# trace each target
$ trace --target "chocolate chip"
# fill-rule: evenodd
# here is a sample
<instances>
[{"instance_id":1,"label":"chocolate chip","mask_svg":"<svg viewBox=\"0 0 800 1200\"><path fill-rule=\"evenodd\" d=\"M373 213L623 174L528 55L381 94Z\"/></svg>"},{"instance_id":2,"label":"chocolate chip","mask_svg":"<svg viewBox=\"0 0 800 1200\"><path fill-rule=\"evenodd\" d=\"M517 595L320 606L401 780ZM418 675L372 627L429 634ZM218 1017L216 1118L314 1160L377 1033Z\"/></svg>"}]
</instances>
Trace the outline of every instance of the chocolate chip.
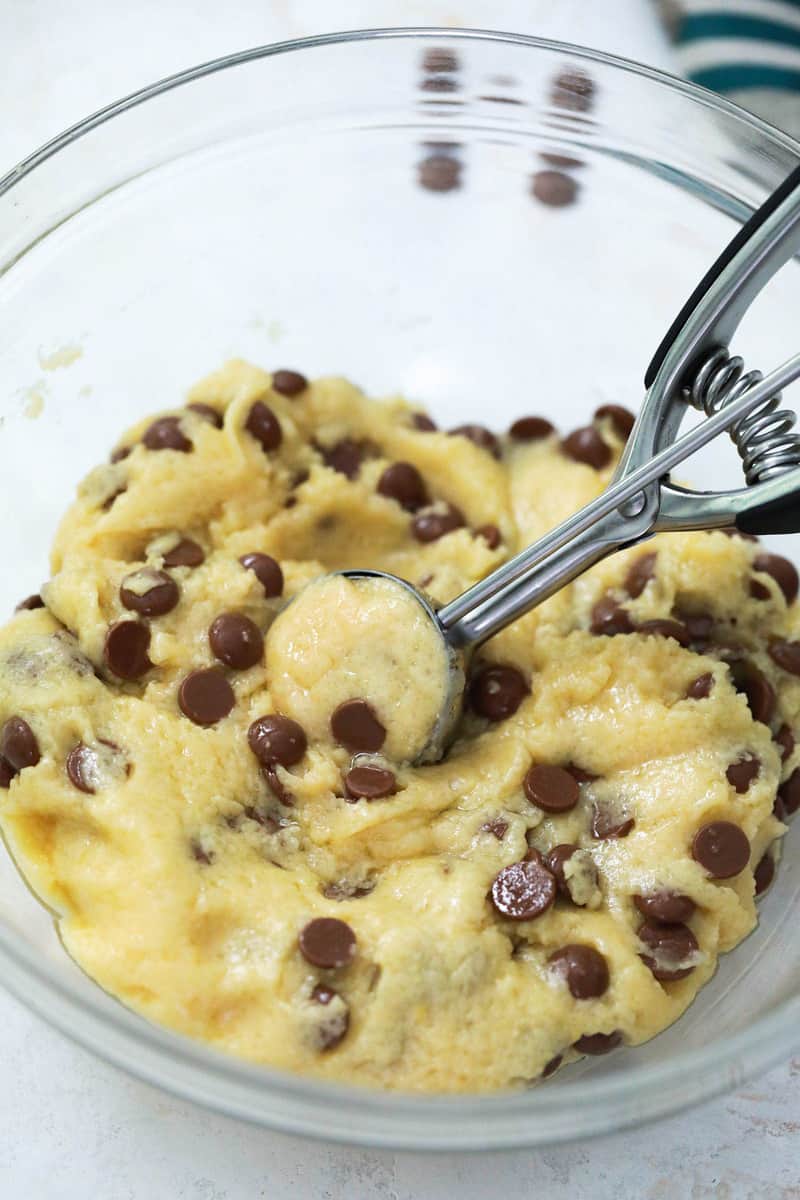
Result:
<instances>
[{"instance_id":1,"label":"chocolate chip","mask_svg":"<svg viewBox=\"0 0 800 1200\"><path fill-rule=\"evenodd\" d=\"M12 780L17 773L7 760L0 756L0 789L8 789Z\"/></svg>"},{"instance_id":2,"label":"chocolate chip","mask_svg":"<svg viewBox=\"0 0 800 1200\"><path fill-rule=\"evenodd\" d=\"M37 765L41 757L37 739L28 723L19 716L12 716L6 720L0 731L0 755L10 766L15 773L29 767Z\"/></svg>"},{"instance_id":3,"label":"chocolate chip","mask_svg":"<svg viewBox=\"0 0 800 1200\"><path fill-rule=\"evenodd\" d=\"M123 445L118 447L113 450L110 456L110 463L115 464L127 458L131 452L132 447Z\"/></svg>"},{"instance_id":4,"label":"chocolate chip","mask_svg":"<svg viewBox=\"0 0 800 1200\"><path fill-rule=\"evenodd\" d=\"M106 497L101 506L103 511L109 511L113 506L116 500L127 491L127 485L123 484Z\"/></svg>"},{"instance_id":5,"label":"chocolate chip","mask_svg":"<svg viewBox=\"0 0 800 1200\"><path fill-rule=\"evenodd\" d=\"M670 619L652 619L644 622L636 626L636 632L646 635L671 638L677 641L680 645L685 647L689 645L690 637L688 630L680 622Z\"/></svg>"},{"instance_id":6,"label":"chocolate chip","mask_svg":"<svg viewBox=\"0 0 800 1200\"><path fill-rule=\"evenodd\" d=\"M492 722L498 722L506 719L515 713L529 691L523 675L515 667L499 665L486 665L473 676L469 686L468 700L474 712Z\"/></svg>"},{"instance_id":7,"label":"chocolate chip","mask_svg":"<svg viewBox=\"0 0 800 1200\"><path fill-rule=\"evenodd\" d=\"M170 568L182 567L194 568L202 564L206 558L204 552L198 543L188 538L183 538L163 556L163 565Z\"/></svg>"},{"instance_id":8,"label":"chocolate chip","mask_svg":"<svg viewBox=\"0 0 800 1200\"><path fill-rule=\"evenodd\" d=\"M464 515L456 506L449 503L418 512L413 519L411 527L414 538L423 543L428 543L437 540L455 530L464 526L466 522Z\"/></svg>"},{"instance_id":9,"label":"chocolate chip","mask_svg":"<svg viewBox=\"0 0 800 1200\"><path fill-rule=\"evenodd\" d=\"M786 762L793 752L795 745L795 739L792 731L788 725L784 724L772 738L780 748L782 762Z\"/></svg>"},{"instance_id":10,"label":"chocolate chip","mask_svg":"<svg viewBox=\"0 0 800 1200\"><path fill-rule=\"evenodd\" d=\"M123 620L112 625L106 634L103 653L105 663L113 674L125 680L135 680L145 674L153 665L148 656L150 641L150 629L145 625L135 620Z\"/></svg>"},{"instance_id":11,"label":"chocolate chip","mask_svg":"<svg viewBox=\"0 0 800 1200\"><path fill-rule=\"evenodd\" d=\"M768 552L762 552L755 557L753 564L755 569L771 576L779 586L788 604L792 604L797 597L800 584L798 573L793 564L785 558Z\"/></svg>"},{"instance_id":12,"label":"chocolate chip","mask_svg":"<svg viewBox=\"0 0 800 1200\"><path fill-rule=\"evenodd\" d=\"M272 374L272 389L285 397L295 397L304 391L308 386L308 379L302 374L293 370L285 369L279 369Z\"/></svg>"},{"instance_id":13,"label":"chocolate chip","mask_svg":"<svg viewBox=\"0 0 800 1200\"><path fill-rule=\"evenodd\" d=\"M599 840L621 839L628 836L635 824L634 818L614 811L606 804L594 803L591 826L592 837Z\"/></svg>"},{"instance_id":14,"label":"chocolate chip","mask_svg":"<svg viewBox=\"0 0 800 1200\"><path fill-rule=\"evenodd\" d=\"M424 432L434 432L438 430L438 427L431 417L424 413L414 413L411 419L412 425L417 431Z\"/></svg>"},{"instance_id":15,"label":"chocolate chip","mask_svg":"<svg viewBox=\"0 0 800 1200\"><path fill-rule=\"evenodd\" d=\"M574 157L558 153L539 151L539 158L543 161L554 167L579 168L585 165L585 161Z\"/></svg>"},{"instance_id":16,"label":"chocolate chip","mask_svg":"<svg viewBox=\"0 0 800 1200\"><path fill-rule=\"evenodd\" d=\"M591 609L590 630L593 634L604 636L612 636L634 632L634 625L627 610L623 607L610 595L605 595L598 600Z\"/></svg>"},{"instance_id":17,"label":"chocolate chip","mask_svg":"<svg viewBox=\"0 0 800 1200\"><path fill-rule=\"evenodd\" d=\"M435 153L426 156L417 165L417 179L419 186L428 191L443 193L458 189L461 185L462 162L457 158L448 154Z\"/></svg>"},{"instance_id":18,"label":"chocolate chip","mask_svg":"<svg viewBox=\"0 0 800 1200\"><path fill-rule=\"evenodd\" d=\"M96 753L88 746L80 742L69 753L66 760L66 772L73 785L82 792L89 794L95 794L96 789L94 783L96 772Z\"/></svg>"},{"instance_id":19,"label":"chocolate chip","mask_svg":"<svg viewBox=\"0 0 800 1200\"><path fill-rule=\"evenodd\" d=\"M726 777L728 781L738 794L743 794L748 791L752 783L759 775L761 763L757 757L747 757L729 765L726 772Z\"/></svg>"},{"instance_id":20,"label":"chocolate chip","mask_svg":"<svg viewBox=\"0 0 800 1200\"><path fill-rule=\"evenodd\" d=\"M173 416L158 419L151 424L145 432L142 439L143 444L151 451L170 450L186 453L194 449L191 440L184 435L180 427L180 418Z\"/></svg>"},{"instance_id":21,"label":"chocolate chip","mask_svg":"<svg viewBox=\"0 0 800 1200\"><path fill-rule=\"evenodd\" d=\"M375 887L375 880L362 881L357 883L346 879L341 879L324 885L321 889L322 893L326 898L341 901L364 897L372 892Z\"/></svg>"},{"instance_id":22,"label":"chocolate chip","mask_svg":"<svg viewBox=\"0 0 800 1200\"><path fill-rule=\"evenodd\" d=\"M342 1012L333 1014L322 1022L317 1031L318 1043L319 1050L323 1052L335 1049L345 1037L349 1028L349 1008Z\"/></svg>"},{"instance_id":23,"label":"chocolate chip","mask_svg":"<svg viewBox=\"0 0 800 1200\"><path fill-rule=\"evenodd\" d=\"M746 866L749 860L750 852L749 841L740 827L728 821L721 820L705 824L695 833L691 848L692 857L714 878L725 879L739 874Z\"/></svg>"},{"instance_id":24,"label":"chocolate chip","mask_svg":"<svg viewBox=\"0 0 800 1200\"><path fill-rule=\"evenodd\" d=\"M490 893L491 900L498 913L512 920L530 920L539 917L553 904L556 893L556 881L537 855L537 859L527 859L504 867L494 879Z\"/></svg>"},{"instance_id":25,"label":"chocolate chip","mask_svg":"<svg viewBox=\"0 0 800 1200\"><path fill-rule=\"evenodd\" d=\"M263 653L263 637L257 625L247 616L239 613L227 612L217 616L210 626L208 635L210 647L215 657L233 670L245 670L255 665L261 660Z\"/></svg>"},{"instance_id":26,"label":"chocolate chip","mask_svg":"<svg viewBox=\"0 0 800 1200\"><path fill-rule=\"evenodd\" d=\"M353 753L363 752L374 753L381 749L387 732L371 705L364 699L356 698L344 702L337 707L330 719L330 726L333 737L340 744Z\"/></svg>"},{"instance_id":27,"label":"chocolate chip","mask_svg":"<svg viewBox=\"0 0 800 1200\"><path fill-rule=\"evenodd\" d=\"M502 818L498 817L484 823L480 828L480 832L486 832L492 834L498 841L502 841L509 827L509 823Z\"/></svg>"},{"instance_id":28,"label":"chocolate chip","mask_svg":"<svg viewBox=\"0 0 800 1200\"><path fill-rule=\"evenodd\" d=\"M584 113L591 110L594 102L595 86L593 80L584 72L577 68L566 68L555 77L552 85L550 98L553 106L567 111Z\"/></svg>"},{"instance_id":29,"label":"chocolate chip","mask_svg":"<svg viewBox=\"0 0 800 1200\"><path fill-rule=\"evenodd\" d=\"M555 432L555 428L551 422L543 417L533 416L526 416L518 419L511 424L508 435L514 440L527 442L541 440L548 437Z\"/></svg>"},{"instance_id":30,"label":"chocolate chip","mask_svg":"<svg viewBox=\"0 0 800 1200\"><path fill-rule=\"evenodd\" d=\"M276 450L282 441L282 431L280 423L271 409L262 401L256 401L250 409L245 428L260 444L265 453Z\"/></svg>"},{"instance_id":31,"label":"chocolate chip","mask_svg":"<svg viewBox=\"0 0 800 1200\"><path fill-rule=\"evenodd\" d=\"M180 595L177 583L164 572L149 568L143 568L123 578L120 587L120 599L124 607L143 616L154 617L166 614L177 605Z\"/></svg>"},{"instance_id":32,"label":"chocolate chip","mask_svg":"<svg viewBox=\"0 0 800 1200\"><path fill-rule=\"evenodd\" d=\"M235 703L235 695L231 686L223 674L216 667L191 671L181 683L178 695L178 701L181 711L194 723L201 726L210 726L217 723L230 713Z\"/></svg>"},{"instance_id":33,"label":"chocolate chip","mask_svg":"<svg viewBox=\"0 0 800 1200\"><path fill-rule=\"evenodd\" d=\"M190 852L194 860L203 865L210 865L216 859L213 850L205 848L197 838L192 838L189 844Z\"/></svg>"},{"instance_id":34,"label":"chocolate chip","mask_svg":"<svg viewBox=\"0 0 800 1200\"><path fill-rule=\"evenodd\" d=\"M187 405L187 409L193 412L216 428L221 429L223 425L223 417L221 413L210 405L200 402L194 402Z\"/></svg>"},{"instance_id":35,"label":"chocolate chip","mask_svg":"<svg viewBox=\"0 0 800 1200\"><path fill-rule=\"evenodd\" d=\"M775 710L776 696L774 689L762 671L754 664L745 660L735 660L728 664L736 692L744 694L754 720L768 725Z\"/></svg>"},{"instance_id":36,"label":"chocolate chip","mask_svg":"<svg viewBox=\"0 0 800 1200\"><path fill-rule=\"evenodd\" d=\"M419 86L422 91L442 93L450 93L459 90L459 84L457 80L443 76L433 76L422 80Z\"/></svg>"},{"instance_id":37,"label":"chocolate chip","mask_svg":"<svg viewBox=\"0 0 800 1200\"><path fill-rule=\"evenodd\" d=\"M489 549L494 551L500 545L502 538L499 528L493 524L486 524L475 529L474 533L476 537L481 537L486 542Z\"/></svg>"},{"instance_id":38,"label":"chocolate chip","mask_svg":"<svg viewBox=\"0 0 800 1200\"><path fill-rule=\"evenodd\" d=\"M348 438L344 438L329 448L321 449L321 453L326 466L342 474L350 480L354 480L358 475L364 456L363 444Z\"/></svg>"},{"instance_id":39,"label":"chocolate chip","mask_svg":"<svg viewBox=\"0 0 800 1200\"><path fill-rule=\"evenodd\" d=\"M439 47L427 49L422 59L422 70L428 73L453 72L459 70L459 63L454 51Z\"/></svg>"},{"instance_id":40,"label":"chocolate chip","mask_svg":"<svg viewBox=\"0 0 800 1200\"><path fill-rule=\"evenodd\" d=\"M696 906L694 901L684 894L667 889L662 889L647 895L634 895L632 899L637 909L645 916L669 924L686 922L694 913Z\"/></svg>"},{"instance_id":41,"label":"chocolate chip","mask_svg":"<svg viewBox=\"0 0 800 1200\"><path fill-rule=\"evenodd\" d=\"M782 669L791 674L800 675L800 642L785 640L776 640L771 642L768 649L770 658Z\"/></svg>"},{"instance_id":42,"label":"chocolate chip","mask_svg":"<svg viewBox=\"0 0 800 1200\"><path fill-rule=\"evenodd\" d=\"M622 1042L622 1031L614 1031L608 1034L599 1033L584 1035L574 1043L574 1048L581 1053L592 1056L603 1055L616 1049Z\"/></svg>"},{"instance_id":43,"label":"chocolate chip","mask_svg":"<svg viewBox=\"0 0 800 1200\"><path fill-rule=\"evenodd\" d=\"M579 786L573 775L562 767L548 764L534 764L529 769L523 781L523 788L529 801L544 811L550 813L561 813L569 811L575 807L579 799Z\"/></svg>"},{"instance_id":44,"label":"chocolate chip","mask_svg":"<svg viewBox=\"0 0 800 1200\"><path fill-rule=\"evenodd\" d=\"M253 571L263 588L265 597L270 598L278 597L282 594L284 586L284 578L282 570L278 562L268 554L253 552L240 556L239 561L242 566L249 570Z\"/></svg>"},{"instance_id":45,"label":"chocolate chip","mask_svg":"<svg viewBox=\"0 0 800 1200\"><path fill-rule=\"evenodd\" d=\"M450 436L460 436L466 438L481 449L485 450L498 459L501 455L500 444L496 436L487 428L478 424L465 424L449 431Z\"/></svg>"},{"instance_id":46,"label":"chocolate chip","mask_svg":"<svg viewBox=\"0 0 800 1200\"><path fill-rule=\"evenodd\" d=\"M396 779L393 771L374 765L353 766L345 775L344 782L347 795L352 799L363 799L370 801L395 794L397 790Z\"/></svg>"},{"instance_id":47,"label":"chocolate chip","mask_svg":"<svg viewBox=\"0 0 800 1200\"><path fill-rule=\"evenodd\" d=\"M326 1016L317 1030L318 1048L322 1051L332 1050L339 1045L348 1032L350 1015L349 1009L345 1008ZM326 984L317 983L312 991L311 996L312 1001L325 1007L329 1006L340 994Z\"/></svg>"},{"instance_id":48,"label":"chocolate chip","mask_svg":"<svg viewBox=\"0 0 800 1200\"><path fill-rule=\"evenodd\" d=\"M356 937L350 926L345 922L336 918L315 918L306 924L301 931L298 940L300 950L304 958L312 965L327 969L340 968L350 963L356 954Z\"/></svg>"},{"instance_id":49,"label":"chocolate chip","mask_svg":"<svg viewBox=\"0 0 800 1200\"><path fill-rule=\"evenodd\" d=\"M755 895L757 897L763 894L773 881L775 873L775 861L771 854L768 850L762 857L754 871Z\"/></svg>"},{"instance_id":50,"label":"chocolate chip","mask_svg":"<svg viewBox=\"0 0 800 1200\"><path fill-rule=\"evenodd\" d=\"M575 461L597 469L603 468L610 462L612 455L611 449L592 425L574 431L562 440L560 447L564 454Z\"/></svg>"},{"instance_id":51,"label":"chocolate chip","mask_svg":"<svg viewBox=\"0 0 800 1200\"><path fill-rule=\"evenodd\" d=\"M573 763L568 763L565 768L574 779L580 784L590 783L596 781L600 776L590 772Z\"/></svg>"},{"instance_id":52,"label":"chocolate chip","mask_svg":"<svg viewBox=\"0 0 800 1200\"><path fill-rule=\"evenodd\" d=\"M759 580L751 579L749 586L749 593L752 598L762 601L771 599L772 594L769 588Z\"/></svg>"},{"instance_id":53,"label":"chocolate chip","mask_svg":"<svg viewBox=\"0 0 800 1200\"><path fill-rule=\"evenodd\" d=\"M714 682L714 676L710 671L699 676L688 685L686 692L686 698L696 700L701 700L706 698L712 693Z\"/></svg>"},{"instance_id":54,"label":"chocolate chip","mask_svg":"<svg viewBox=\"0 0 800 1200\"><path fill-rule=\"evenodd\" d=\"M244 805L242 813L225 819L232 828L238 828L241 823L242 816L256 823L270 835L278 832L282 824L281 820L272 813L259 806L253 805Z\"/></svg>"},{"instance_id":55,"label":"chocolate chip","mask_svg":"<svg viewBox=\"0 0 800 1200\"><path fill-rule=\"evenodd\" d=\"M544 205L551 207L562 207L570 205L575 201L579 188L577 181L570 175L558 170L546 169L534 173L531 180L531 194Z\"/></svg>"},{"instance_id":56,"label":"chocolate chip","mask_svg":"<svg viewBox=\"0 0 800 1200\"><path fill-rule=\"evenodd\" d=\"M557 1071L563 1060L563 1055L559 1054L550 1059L543 1069L541 1077L544 1079L549 1077Z\"/></svg>"},{"instance_id":57,"label":"chocolate chip","mask_svg":"<svg viewBox=\"0 0 800 1200\"><path fill-rule=\"evenodd\" d=\"M676 618L685 626L689 633L690 639L693 644L707 642L711 635L715 619L710 614L702 613L685 613L679 610L675 614Z\"/></svg>"},{"instance_id":58,"label":"chocolate chip","mask_svg":"<svg viewBox=\"0 0 800 1200\"><path fill-rule=\"evenodd\" d=\"M608 420L617 435L623 440L627 440L633 428L636 418L634 414L624 406L612 404L607 404L599 407L595 412L594 420Z\"/></svg>"},{"instance_id":59,"label":"chocolate chip","mask_svg":"<svg viewBox=\"0 0 800 1200\"><path fill-rule=\"evenodd\" d=\"M15 611L27 611L40 609L45 607L42 597L38 594L32 594L21 601L15 606Z\"/></svg>"},{"instance_id":60,"label":"chocolate chip","mask_svg":"<svg viewBox=\"0 0 800 1200\"><path fill-rule=\"evenodd\" d=\"M293 806L295 802L295 796L284 785L279 776L276 767L272 763L262 767L262 774L273 796L283 805L289 807Z\"/></svg>"},{"instance_id":61,"label":"chocolate chip","mask_svg":"<svg viewBox=\"0 0 800 1200\"><path fill-rule=\"evenodd\" d=\"M545 857L545 864L556 880L559 893L567 899L572 899L564 869L565 864L575 853L580 848L574 843L561 843L552 848Z\"/></svg>"},{"instance_id":62,"label":"chocolate chip","mask_svg":"<svg viewBox=\"0 0 800 1200\"><path fill-rule=\"evenodd\" d=\"M796 768L788 778L780 786L777 793L783 815L792 816L800 807L800 768Z\"/></svg>"},{"instance_id":63,"label":"chocolate chip","mask_svg":"<svg viewBox=\"0 0 800 1200\"><path fill-rule=\"evenodd\" d=\"M303 758L307 749L307 740L305 732L299 724L290 718L280 713L273 713L258 718L249 726L247 738L250 748L262 766L267 767L276 763L287 768L296 764Z\"/></svg>"},{"instance_id":64,"label":"chocolate chip","mask_svg":"<svg viewBox=\"0 0 800 1200\"><path fill-rule=\"evenodd\" d=\"M694 968L695 964L680 966L697 953L699 947L693 932L683 923L664 924L659 921L647 920L638 930L638 938L653 954L640 954L643 961L649 968L656 979L662 982L676 981L689 975Z\"/></svg>"},{"instance_id":65,"label":"chocolate chip","mask_svg":"<svg viewBox=\"0 0 800 1200\"><path fill-rule=\"evenodd\" d=\"M586 944L574 943L563 946L548 957L548 963L558 975L564 978L573 997L579 1000L596 998L604 994L609 986L609 973L606 958L595 948Z\"/></svg>"},{"instance_id":66,"label":"chocolate chip","mask_svg":"<svg viewBox=\"0 0 800 1200\"><path fill-rule=\"evenodd\" d=\"M642 593L647 585L655 577L655 566L657 558L657 552L653 552L638 557L631 565L626 574L623 586L631 598L638 598Z\"/></svg>"},{"instance_id":67,"label":"chocolate chip","mask_svg":"<svg viewBox=\"0 0 800 1200\"><path fill-rule=\"evenodd\" d=\"M429 495L421 474L413 464L406 462L396 462L387 467L381 475L377 485L377 492L387 498L395 501L408 511L415 512L420 508L429 503Z\"/></svg>"}]
</instances>

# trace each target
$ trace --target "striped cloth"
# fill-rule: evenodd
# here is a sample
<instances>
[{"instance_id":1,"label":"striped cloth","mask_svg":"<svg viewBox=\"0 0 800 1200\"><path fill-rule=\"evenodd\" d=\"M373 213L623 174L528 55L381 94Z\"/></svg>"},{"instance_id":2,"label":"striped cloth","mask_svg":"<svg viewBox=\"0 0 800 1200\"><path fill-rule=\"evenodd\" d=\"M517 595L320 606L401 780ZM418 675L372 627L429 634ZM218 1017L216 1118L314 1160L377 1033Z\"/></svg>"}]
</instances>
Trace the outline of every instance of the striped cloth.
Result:
<instances>
[{"instance_id":1,"label":"striped cloth","mask_svg":"<svg viewBox=\"0 0 800 1200\"><path fill-rule=\"evenodd\" d=\"M701 85L720 92L786 130L800 137L800 0L662 0L662 10L676 45L680 66L687 77Z\"/></svg>"}]
</instances>

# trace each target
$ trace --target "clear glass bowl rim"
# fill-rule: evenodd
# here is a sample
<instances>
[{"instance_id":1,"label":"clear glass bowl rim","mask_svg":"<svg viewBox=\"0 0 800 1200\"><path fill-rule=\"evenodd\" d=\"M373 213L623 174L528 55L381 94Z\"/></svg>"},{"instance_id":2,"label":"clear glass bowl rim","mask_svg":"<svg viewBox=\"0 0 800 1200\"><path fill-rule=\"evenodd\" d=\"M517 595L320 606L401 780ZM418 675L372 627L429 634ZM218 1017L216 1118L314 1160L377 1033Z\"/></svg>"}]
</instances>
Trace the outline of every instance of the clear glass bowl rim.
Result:
<instances>
[{"instance_id":1,"label":"clear glass bowl rim","mask_svg":"<svg viewBox=\"0 0 800 1200\"><path fill-rule=\"evenodd\" d=\"M610 1078L586 1078L528 1092L483 1096L432 1096L381 1092L294 1076L240 1061L147 1021L101 994L91 1001L69 981L55 979L24 938L0 927L0 983L24 1005L87 1049L142 1079L221 1112L287 1132L337 1141L399 1149L481 1150L544 1145L632 1127L718 1095L771 1066L800 1046L800 995L787 1000L745 1030L659 1064ZM333 32L254 47L196 65L144 87L86 117L41 146L0 178L1 198L48 159L109 120L168 91L223 70L277 55L319 47L385 40L506 43L559 54L642 77L733 120L800 159L800 143L725 98L671 74L625 58L573 44L508 32L444 27L397 27Z\"/></svg>"}]
</instances>

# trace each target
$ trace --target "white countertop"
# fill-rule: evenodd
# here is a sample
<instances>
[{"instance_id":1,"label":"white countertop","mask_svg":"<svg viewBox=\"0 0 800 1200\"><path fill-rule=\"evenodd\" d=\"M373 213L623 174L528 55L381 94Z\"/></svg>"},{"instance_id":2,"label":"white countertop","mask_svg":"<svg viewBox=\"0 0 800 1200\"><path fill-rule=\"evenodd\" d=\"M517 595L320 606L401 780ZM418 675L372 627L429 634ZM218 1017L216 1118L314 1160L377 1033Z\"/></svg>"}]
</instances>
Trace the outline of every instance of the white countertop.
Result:
<instances>
[{"instance_id":1,"label":"white countertop","mask_svg":"<svg viewBox=\"0 0 800 1200\"><path fill-rule=\"evenodd\" d=\"M477 1200L481 1197L614 1200L789 1200L800 1197L800 1056L737 1092L686 1114L637 1131L552 1149L476 1156L396 1154L343 1148L275 1134L214 1115L125 1076L55 1033L0 990L0 1197L30 1200L181 1200L285 1200L456 1200ZM510 29L589 44L670 69L674 65L649 0L228 0L139 0L123 6L110 0L0 0L0 173L41 142L103 104L174 70L254 44L341 27L441 24Z\"/></svg>"}]
</instances>

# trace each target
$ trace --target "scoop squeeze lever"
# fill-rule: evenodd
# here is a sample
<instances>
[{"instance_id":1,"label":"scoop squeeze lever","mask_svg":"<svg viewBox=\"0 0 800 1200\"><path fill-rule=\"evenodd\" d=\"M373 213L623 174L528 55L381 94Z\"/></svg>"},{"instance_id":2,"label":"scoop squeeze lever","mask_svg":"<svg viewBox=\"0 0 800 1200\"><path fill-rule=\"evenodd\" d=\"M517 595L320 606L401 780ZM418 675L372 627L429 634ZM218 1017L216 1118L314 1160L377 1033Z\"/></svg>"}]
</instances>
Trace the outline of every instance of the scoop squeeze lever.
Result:
<instances>
[{"instance_id":1,"label":"scoop squeeze lever","mask_svg":"<svg viewBox=\"0 0 800 1200\"><path fill-rule=\"evenodd\" d=\"M727 346L746 310L775 272L800 250L800 167L783 182L734 237L698 285L668 330L645 373L645 398L612 481L601 495L452 601L437 609L409 583L381 572L343 572L350 577L383 576L414 595L446 644L451 675L446 704L418 761L433 761L443 753L461 711L467 654L609 554L668 530L731 528L753 533L800 532L800 438L794 430L795 413L779 407L781 390L800 375L800 354L795 355L764 378L756 371L744 372L742 360L731 356ZM668 479L671 470L724 430L730 434L743 461L746 486L731 491L699 492L679 487ZM676 434L690 406L703 410L708 417L678 439Z\"/></svg>"}]
</instances>

